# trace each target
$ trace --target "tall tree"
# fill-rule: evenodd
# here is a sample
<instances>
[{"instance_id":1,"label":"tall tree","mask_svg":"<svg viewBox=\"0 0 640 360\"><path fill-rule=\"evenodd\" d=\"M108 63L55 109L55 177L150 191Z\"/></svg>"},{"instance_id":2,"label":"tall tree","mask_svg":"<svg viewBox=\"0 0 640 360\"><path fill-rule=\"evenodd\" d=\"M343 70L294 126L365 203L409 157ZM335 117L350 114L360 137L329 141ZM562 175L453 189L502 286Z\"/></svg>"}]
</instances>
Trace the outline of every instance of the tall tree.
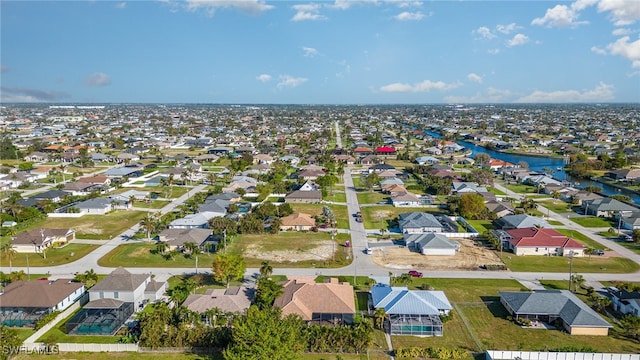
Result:
<instances>
[{"instance_id":1,"label":"tall tree","mask_svg":"<svg viewBox=\"0 0 640 360\"><path fill-rule=\"evenodd\" d=\"M471 219L476 219L480 218L486 207L485 206L484 198L480 194L474 193L465 193L460 196L460 212L461 216Z\"/></svg>"},{"instance_id":2,"label":"tall tree","mask_svg":"<svg viewBox=\"0 0 640 360\"><path fill-rule=\"evenodd\" d=\"M239 280L243 279L246 268L243 256L236 254L216 254L214 257L212 267L212 273L215 280L221 282L225 283L227 287L228 287L231 280Z\"/></svg>"},{"instance_id":3,"label":"tall tree","mask_svg":"<svg viewBox=\"0 0 640 360\"><path fill-rule=\"evenodd\" d=\"M233 330L231 344L223 353L224 359L229 360L273 359L284 360L291 360L299 358L306 342L301 335L304 323L298 316L290 315L282 318L280 308L262 309L262 310L252 305L245 316L236 318L232 326Z\"/></svg>"},{"instance_id":4,"label":"tall tree","mask_svg":"<svg viewBox=\"0 0 640 360\"><path fill-rule=\"evenodd\" d=\"M15 258L16 253L17 253L13 244L9 241L1 245L0 246L0 252L5 256L6 256L9 262L9 272L12 272L12 259Z\"/></svg>"}]
</instances>

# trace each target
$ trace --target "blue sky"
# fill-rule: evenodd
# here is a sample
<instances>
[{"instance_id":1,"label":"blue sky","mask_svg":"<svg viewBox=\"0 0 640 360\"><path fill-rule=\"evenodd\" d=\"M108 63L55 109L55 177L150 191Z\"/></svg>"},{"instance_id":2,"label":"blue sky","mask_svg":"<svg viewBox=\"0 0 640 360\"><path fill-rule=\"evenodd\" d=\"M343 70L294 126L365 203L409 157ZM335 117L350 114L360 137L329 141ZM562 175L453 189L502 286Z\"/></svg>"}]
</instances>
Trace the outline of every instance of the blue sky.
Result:
<instances>
[{"instance_id":1,"label":"blue sky","mask_svg":"<svg viewBox=\"0 0 640 360\"><path fill-rule=\"evenodd\" d=\"M182 1L1 1L0 101L5 102L231 103L276 104L356 104L640 102L640 1L601 0L555 1L422 1L346 0L298 2L250 0Z\"/></svg>"}]
</instances>

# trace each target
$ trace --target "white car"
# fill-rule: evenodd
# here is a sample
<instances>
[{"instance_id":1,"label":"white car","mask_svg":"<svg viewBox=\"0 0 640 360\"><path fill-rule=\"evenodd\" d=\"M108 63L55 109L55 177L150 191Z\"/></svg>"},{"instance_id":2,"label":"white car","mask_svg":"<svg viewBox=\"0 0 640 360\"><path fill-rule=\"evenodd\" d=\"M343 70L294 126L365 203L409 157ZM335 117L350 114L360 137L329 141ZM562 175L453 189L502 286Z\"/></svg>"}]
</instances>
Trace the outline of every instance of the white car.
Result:
<instances>
[{"instance_id":1,"label":"white car","mask_svg":"<svg viewBox=\"0 0 640 360\"><path fill-rule=\"evenodd\" d=\"M373 251L372 250L371 248L367 248L364 250L365 254L370 255L371 255Z\"/></svg>"}]
</instances>

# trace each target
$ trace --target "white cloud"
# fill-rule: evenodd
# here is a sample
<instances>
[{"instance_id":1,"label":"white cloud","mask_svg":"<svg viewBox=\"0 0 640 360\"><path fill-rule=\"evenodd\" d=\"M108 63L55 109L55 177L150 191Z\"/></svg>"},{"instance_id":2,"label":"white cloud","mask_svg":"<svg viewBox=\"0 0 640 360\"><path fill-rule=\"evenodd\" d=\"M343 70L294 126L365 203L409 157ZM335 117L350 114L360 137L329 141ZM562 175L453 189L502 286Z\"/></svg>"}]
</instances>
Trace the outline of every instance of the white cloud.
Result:
<instances>
[{"instance_id":1,"label":"white cloud","mask_svg":"<svg viewBox=\"0 0 640 360\"><path fill-rule=\"evenodd\" d=\"M280 75L278 79L279 83L275 86L279 89L286 88L294 88L308 81L308 79L307 78L299 77L293 77L289 75Z\"/></svg>"},{"instance_id":2,"label":"white cloud","mask_svg":"<svg viewBox=\"0 0 640 360\"><path fill-rule=\"evenodd\" d=\"M507 25L502 25L500 24L496 26L496 30L501 33L505 34L509 34L512 32L522 28L522 27L514 23L511 23Z\"/></svg>"},{"instance_id":3,"label":"white cloud","mask_svg":"<svg viewBox=\"0 0 640 360\"><path fill-rule=\"evenodd\" d=\"M379 2L376 0L335 0L334 4L332 5L328 5L328 8L329 7L342 10L346 10L350 8L351 6L356 5L362 4L364 5L371 4L375 5Z\"/></svg>"},{"instance_id":4,"label":"white cloud","mask_svg":"<svg viewBox=\"0 0 640 360\"><path fill-rule=\"evenodd\" d=\"M2 86L0 89L0 102L53 102L71 98L70 94L64 92L24 88L15 88Z\"/></svg>"},{"instance_id":5,"label":"white cloud","mask_svg":"<svg viewBox=\"0 0 640 360\"><path fill-rule=\"evenodd\" d=\"M274 8L274 6L265 4L263 0L186 0L186 8L190 11L204 10L209 16L213 16L218 8L233 8L245 13L257 15L263 12Z\"/></svg>"},{"instance_id":6,"label":"white cloud","mask_svg":"<svg viewBox=\"0 0 640 360\"><path fill-rule=\"evenodd\" d=\"M603 12L607 11L610 12L610 17L616 26L624 26L632 24L639 20L640 20L640 5L637 1L631 0L627 1L615 0L601 0L598 4L598 12Z\"/></svg>"},{"instance_id":7,"label":"white cloud","mask_svg":"<svg viewBox=\"0 0 640 360\"><path fill-rule=\"evenodd\" d=\"M402 21L418 21L424 18L426 16L421 12L403 12L393 17L397 20Z\"/></svg>"},{"instance_id":8,"label":"white cloud","mask_svg":"<svg viewBox=\"0 0 640 360\"><path fill-rule=\"evenodd\" d=\"M420 7L423 5L423 2L419 1L406 1L390 0L389 2L395 4L397 7L401 8Z\"/></svg>"},{"instance_id":9,"label":"white cloud","mask_svg":"<svg viewBox=\"0 0 640 360\"><path fill-rule=\"evenodd\" d=\"M500 49L498 48L495 48L487 50L488 53L492 55L496 55L500 53Z\"/></svg>"},{"instance_id":10,"label":"white cloud","mask_svg":"<svg viewBox=\"0 0 640 360\"><path fill-rule=\"evenodd\" d=\"M640 39L633 42L629 42L630 38L629 36L624 36L615 42L608 45L607 48L610 54L614 55L618 55L626 58L631 61L634 68L640 68Z\"/></svg>"},{"instance_id":11,"label":"white cloud","mask_svg":"<svg viewBox=\"0 0 640 360\"><path fill-rule=\"evenodd\" d=\"M617 28L612 31L612 35L617 36L622 36L631 34L632 32L630 29L626 28Z\"/></svg>"},{"instance_id":12,"label":"white cloud","mask_svg":"<svg viewBox=\"0 0 640 360\"><path fill-rule=\"evenodd\" d=\"M96 87L100 87L110 85L111 83L111 77L108 75L104 73L100 72L96 72L89 75L84 78L84 84L88 86Z\"/></svg>"},{"instance_id":13,"label":"white cloud","mask_svg":"<svg viewBox=\"0 0 640 360\"><path fill-rule=\"evenodd\" d=\"M467 76L468 79L474 82L478 83L482 83L483 79L483 77L474 73L469 73Z\"/></svg>"},{"instance_id":14,"label":"white cloud","mask_svg":"<svg viewBox=\"0 0 640 360\"><path fill-rule=\"evenodd\" d=\"M268 74L261 74L256 77L257 80L262 82L264 83L269 82L272 78L272 76Z\"/></svg>"},{"instance_id":15,"label":"white cloud","mask_svg":"<svg viewBox=\"0 0 640 360\"><path fill-rule=\"evenodd\" d=\"M302 47L302 49L304 52L304 56L307 57L313 57L319 54L319 53L317 50L317 49L309 47Z\"/></svg>"},{"instance_id":16,"label":"white cloud","mask_svg":"<svg viewBox=\"0 0 640 360\"><path fill-rule=\"evenodd\" d=\"M125 2L121 2L116 4L116 8L120 9L124 9L126 7L127 3Z\"/></svg>"},{"instance_id":17,"label":"white cloud","mask_svg":"<svg viewBox=\"0 0 640 360\"><path fill-rule=\"evenodd\" d=\"M448 96L444 98L445 102L450 103L503 103L509 100L512 96L512 92L509 90L496 89L489 87L485 93L476 93L475 95L466 97L464 96Z\"/></svg>"},{"instance_id":18,"label":"white cloud","mask_svg":"<svg viewBox=\"0 0 640 360\"><path fill-rule=\"evenodd\" d=\"M577 11L580 11L584 9L597 3L599 1L597 0L578 0L571 4L571 8Z\"/></svg>"},{"instance_id":19,"label":"white cloud","mask_svg":"<svg viewBox=\"0 0 640 360\"><path fill-rule=\"evenodd\" d=\"M529 37L523 34L519 33L512 38L513 39L508 40L506 45L509 47L520 46L525 44L529 41Z\"/></svg>"},{"instance_id":20,"label":"white cloud","mask_svg":"<svg viewBox=\"0 0 640 360\"><path fill-rule=\"evenodd\" d=\"M586 21L578 21L579 14L577 9L564 5L557 5L554 7L549 9L548 8L543 18L534 18L530 24L551 27L575 27L589 23Z\"/></svg>"},{"instance_id":21,"label":"white cloud","mask_svg":"<svg viewBox=\"0 0 640 360\"><path fill-rule=\"evenodd\" d=\"M591 49L591 51L597 54L602 55L606 55L607 53L608 52L604 49L600 48L596 46L592 46Z\"/></svg>"},{"instance_id":22,"label":"white cloud","mask_svg":"<svg viewBox=\"0 0 640 360\"><path fill-rule=\"evenodd\" d=\"M401 83L394 83L380 87L380 91L385 92L427 92L432 90L445 91L454 89L462 85L462 84L458 82L454 83L446 83L441 81L433 82L429 80L425 80L421 82L413 85Z\"/></svg>"},{"instance_id":23,"label":"white cloud","mask_svg":"<svg viewBox=\"0 0 640 360\"><path fill-rule=\"evenodd\" d=\"M473 34L477 34L481 36L482 38L487 39L492 39L496 37L496 35L492 33L490 29L488 27L482 26L477 29L472 31Z\"/></svg>"},{"instance_id":24,"label":"white cloud","mask_svg":"<svg viewBox=\"0 0 640 360\"><path fill-rule=\"evenodd\" d=\"M320 5L316 4L298 4L291 7L296 10L296 14L292 17L291 21L297 22L300 21L311 21L324 20L327 18L319 13Z\"/></svg>"},{"instance_id":25,"label":"white cloud","mask_svg":"<svg viewBox=\"0 0 640 360\"><path fill-rule=\"evenodd\" d=\"M516 102L525 103L562 103L569 102L573 103L580 102L599 102L608 101L614 99L613 90L613 86L602 82L601 82L592 90L585 90L581 91L577 90L563 90L548 92L537 90L529 95L517 99Z\"/></svg>"}]
</instances>

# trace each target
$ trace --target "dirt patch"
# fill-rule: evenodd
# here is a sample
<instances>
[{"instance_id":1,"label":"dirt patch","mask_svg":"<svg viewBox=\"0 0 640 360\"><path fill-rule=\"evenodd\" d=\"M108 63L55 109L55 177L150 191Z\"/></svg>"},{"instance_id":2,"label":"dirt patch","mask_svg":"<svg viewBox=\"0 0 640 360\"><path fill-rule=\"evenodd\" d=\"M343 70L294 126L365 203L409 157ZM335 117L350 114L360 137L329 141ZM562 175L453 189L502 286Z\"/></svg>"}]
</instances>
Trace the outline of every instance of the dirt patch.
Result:
<instances>
[{"instance_id":1,"label":"dirt patch","mask_svg":"<svg viewBox=\"0 0 640 360\"><path fill-rule=\"evenodd\" d=\"M79 224L75 226L74 227L76 233L85 234L98 235L103 234L104 230L94 227L96 225L92 223L88 223L86 224Z\"/></svg>"},{"instance_id":2,"label":"dirt patch","mask_svg":"<svg viewBox=\"0 0 640 360\"><path fill-rule=\"evenodd\" d=\"M461 243L461 249L453 256L436 256L422 255L416 252L411 252L407 247L378 247L372 254L374 262L378 265L393 269L443 270L478 270L481 265L503 264L499 257L492 251L477 245L471 239L453 239Z\"/></svg>"},{"instance_id":3,"label":"dirt patch","mask_svg":"<svg viewBox=\"0 0 640 360\"><path fill-rule=\"evenodd\" d=\"M262 250L260 245L256 244L251 244L246 247L244 254L246 257L266 260L276 262L297 262L311 260L328 260L333 257L333 253L336 248L335 243L331 240L318 242L318 246L303 250L284 250L270 251L266 252Z\"/></svg>"},{"instance_id":4,"label":"dirt patch","mask_svg":"<svg viewBox=\"0 0 640 360\"><path fill-rule=\"evenodd\" d=\"M375 211L371 211L371 217L374 222L378 222L383 221L391 217L392 213L391 211L379 210Z\"/></svg>"}]
</instances>

